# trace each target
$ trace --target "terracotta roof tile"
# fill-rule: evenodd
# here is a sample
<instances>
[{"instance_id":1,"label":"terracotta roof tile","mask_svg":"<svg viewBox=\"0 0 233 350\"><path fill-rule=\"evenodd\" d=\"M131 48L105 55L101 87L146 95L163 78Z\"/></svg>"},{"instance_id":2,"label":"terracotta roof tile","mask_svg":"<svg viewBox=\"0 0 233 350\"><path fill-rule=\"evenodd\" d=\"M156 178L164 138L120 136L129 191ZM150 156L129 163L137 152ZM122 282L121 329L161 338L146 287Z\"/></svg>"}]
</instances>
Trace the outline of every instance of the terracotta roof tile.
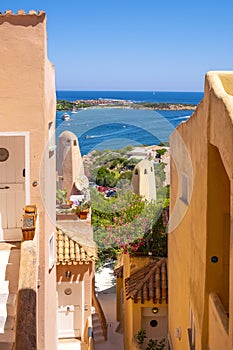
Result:
<instances>
[{"instance_id":1,"label":"terracotta roof tile","mask_svg":"<svg viewBox=\"0 0 233 350\"><path fill-rule=\"evenodd\" d=\"M167 258L158 258L157 260L144 267L138 271L134 273L128 278L125 280L126 296L127 299L132 298L136 304L140 298L142 304L146 300L153 300L153 304L167 302L168 297L167 288Z\"/></svg>"},{"instance_id":2,"label":"terracotta roof tile","mask_svg":"<svg viewBox=\"0 0 233 350\"><path fill-rule=\"evenodd\" d=\"M118 277L116 278L123 278L123 265L120 266L114 269L114 275Z\"/></svg>"},{"instance_id":3,"label":"terracotta roof tile","mask_svg":"<svg viewBox=\"0 0 233 350\"><path fill-rule=\"evenodd\" d=\"M96 260L96 252L93 253L93 249L87 250L89 249L84 249L78 242L68 237L66 233L64 233L61 229L57 228L57 264L63 264L74 265L86 263L88 264L91 260L92 261Z\"/></svg>"}]
</instances>

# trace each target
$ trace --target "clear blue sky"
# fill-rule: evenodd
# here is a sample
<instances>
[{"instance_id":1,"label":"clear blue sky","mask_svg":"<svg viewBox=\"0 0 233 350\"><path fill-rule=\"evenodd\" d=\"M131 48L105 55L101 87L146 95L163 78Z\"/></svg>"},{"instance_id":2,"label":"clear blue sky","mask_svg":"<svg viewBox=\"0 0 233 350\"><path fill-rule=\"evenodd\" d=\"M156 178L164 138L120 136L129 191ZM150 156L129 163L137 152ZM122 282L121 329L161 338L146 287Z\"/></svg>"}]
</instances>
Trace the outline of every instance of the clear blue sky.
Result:
<instances>
[{"instance_id":1,"label":"clear blue sky","mask_svg":"<svg viewBox=\"0 0 233 350\"><path fill-rule=\"evenodd\" d=\"M4 12L7 8L15 11L19 9L43 9L47 14L48 46L49 58L55 64L57 89L78 90L115 90L170 91L203 91L204 74L210 70L233 70L233 0L191 0L133 0L40 0L36 1L28 0L0 0L0 11Z\"/></svg>"}]
</instances>

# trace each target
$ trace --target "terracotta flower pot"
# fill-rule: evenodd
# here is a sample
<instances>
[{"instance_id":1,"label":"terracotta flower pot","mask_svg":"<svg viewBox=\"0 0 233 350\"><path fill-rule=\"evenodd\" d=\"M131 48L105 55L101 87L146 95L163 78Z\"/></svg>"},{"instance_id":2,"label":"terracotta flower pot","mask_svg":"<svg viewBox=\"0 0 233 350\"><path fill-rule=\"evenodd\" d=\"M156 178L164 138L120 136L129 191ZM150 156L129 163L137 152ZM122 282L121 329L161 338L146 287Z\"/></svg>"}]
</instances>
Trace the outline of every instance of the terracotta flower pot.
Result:
<instances>
[{"instance_id":1,"label":"terracotta flower pot","mask_svg":"<svg viewBox=\"0 0 233 350\"><path fill-rule=\"evenodd\" d=\"M87 219L88 209L84 209L86 210L82 210L81 209L80 214L79 216L81 220L83 220Z\"/></svg>"}]
</instances>

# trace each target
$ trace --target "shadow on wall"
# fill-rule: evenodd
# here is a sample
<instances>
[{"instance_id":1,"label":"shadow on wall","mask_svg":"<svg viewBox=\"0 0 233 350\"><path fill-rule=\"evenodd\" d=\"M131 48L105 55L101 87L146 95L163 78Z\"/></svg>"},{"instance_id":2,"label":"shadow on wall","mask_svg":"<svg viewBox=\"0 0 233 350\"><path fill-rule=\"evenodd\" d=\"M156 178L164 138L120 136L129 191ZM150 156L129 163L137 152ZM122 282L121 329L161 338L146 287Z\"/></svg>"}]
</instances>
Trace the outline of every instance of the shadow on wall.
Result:
<instances>
[{"instance_id":1,"label":"shadow on wall","mask_svg":"<svg viewBox=\"0 0 233 350\"><path fill-rule=\"evenodd\" d=\"M17 316L16 325L16 345L15 350L37 350L36 341L36 292L32 289L21 289L18 294Z\"/></svg>"}]
</instances>

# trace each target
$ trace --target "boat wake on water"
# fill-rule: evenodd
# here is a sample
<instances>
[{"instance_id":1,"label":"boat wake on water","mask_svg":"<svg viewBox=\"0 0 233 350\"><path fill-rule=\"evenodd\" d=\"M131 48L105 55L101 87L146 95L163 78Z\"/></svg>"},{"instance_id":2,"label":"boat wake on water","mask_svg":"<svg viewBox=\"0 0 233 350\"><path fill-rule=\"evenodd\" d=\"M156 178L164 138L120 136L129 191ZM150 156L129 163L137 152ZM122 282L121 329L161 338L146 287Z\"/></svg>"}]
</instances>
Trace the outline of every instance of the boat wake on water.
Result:
<instances>
[{"instance_id":1,"label":"boat wake on water","mask_svg":"<svg viewBox=\"0 0 233 350\"><path fill-rule=\"evenodd\" d=\"M121 131L117 131L113 133L104 134L96 135L85 135L84 138L87 139L99 138L113 136L124 132L124 130L119 130ZM123 128L125 129L126 127L124 124Z\"/></svg>"}]
</instances>

